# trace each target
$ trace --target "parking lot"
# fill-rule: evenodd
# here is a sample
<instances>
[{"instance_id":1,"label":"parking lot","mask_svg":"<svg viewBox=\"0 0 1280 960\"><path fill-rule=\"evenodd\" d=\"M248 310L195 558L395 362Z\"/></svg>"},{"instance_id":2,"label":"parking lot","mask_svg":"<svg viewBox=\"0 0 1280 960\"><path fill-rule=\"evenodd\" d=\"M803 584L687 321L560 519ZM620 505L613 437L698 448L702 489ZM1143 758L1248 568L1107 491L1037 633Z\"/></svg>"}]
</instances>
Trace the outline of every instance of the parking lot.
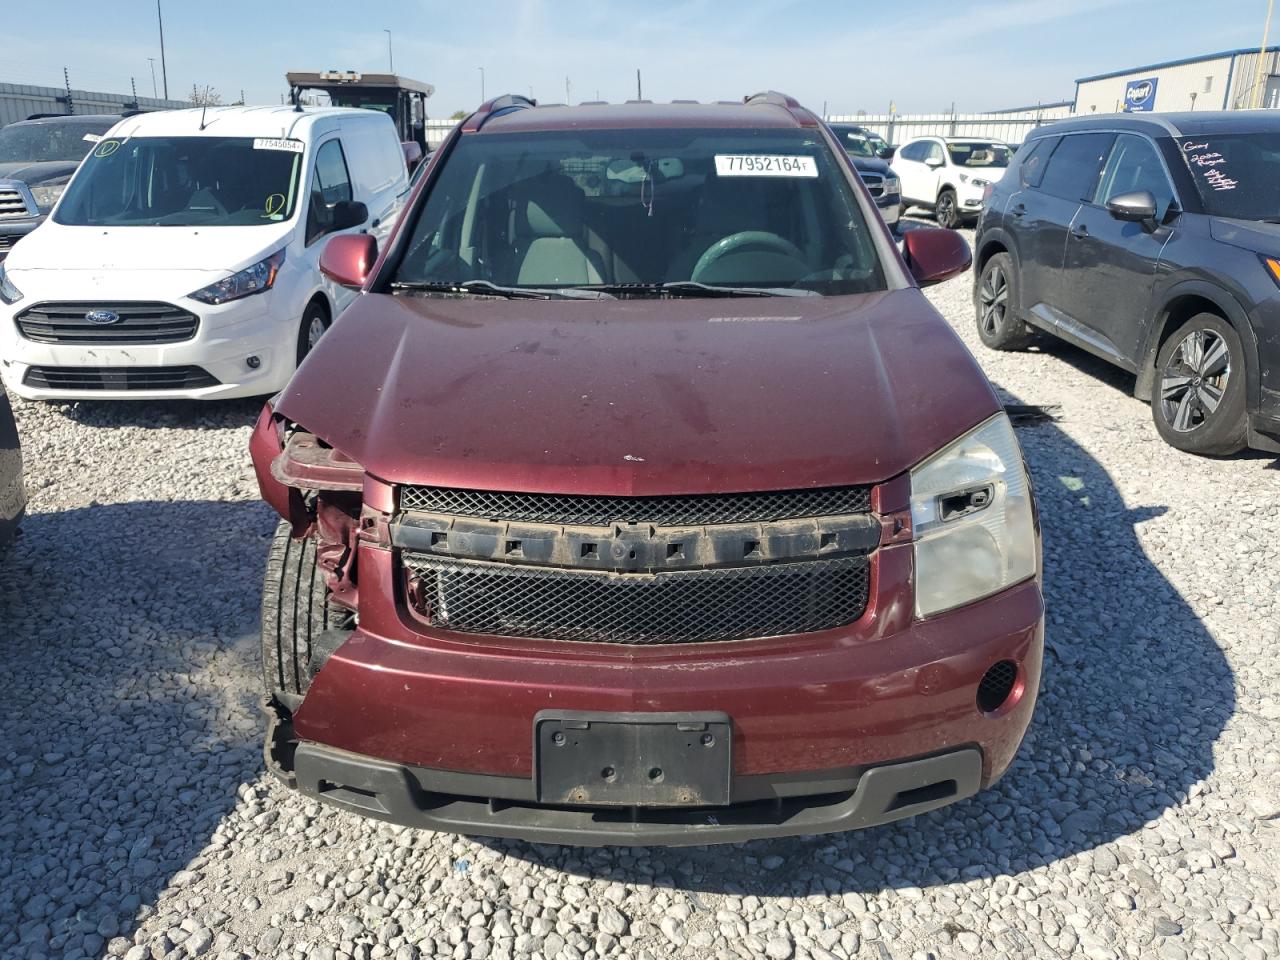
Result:
<instances>
[{"instance_id":1,"label":"parking lot","mask_svg":"<svg viewBox=\"0 0 1280 960\"><path fill-rule=\"evenodd\" d=\"M1128 376L1059 341L1029 353L995 354L977 344L967 274L928 291L1009 403L1046 407L1058 420L1025 417L1018 432L1034 475L1044 531L1048 653L1038 712L1018 760L991 792L915 819L857 834L690 849L578 849L469 839L389 827L317 804L279 786L262 771L257 622L262 566L276 519L259 498L246 449L256 402L15 404L27 464L30 513L0 577L4 759L0 779L0 950L5 956L434 957L773 957L1258 958L1280 956L1280 660L1280 474L1275 456L1253 453L1222 461L1185 455L1162 443Z\"/></svg>"}]
</instances>

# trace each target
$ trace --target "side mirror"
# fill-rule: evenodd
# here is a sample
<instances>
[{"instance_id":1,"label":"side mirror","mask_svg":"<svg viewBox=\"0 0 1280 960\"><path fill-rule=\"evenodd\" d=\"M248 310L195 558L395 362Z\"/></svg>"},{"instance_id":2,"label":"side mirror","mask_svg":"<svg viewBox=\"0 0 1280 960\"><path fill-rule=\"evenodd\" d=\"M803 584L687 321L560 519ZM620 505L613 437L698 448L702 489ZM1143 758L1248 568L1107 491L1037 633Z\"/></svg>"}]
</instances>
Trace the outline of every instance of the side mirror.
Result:
<instances>
[{"instance_id":1,"label":"side mirror","mask_svg":"<svg viewBox=\"0 0 1280 960\"><path fill-rule=\"evenodd\" d=\"M969 246L961 235L951 230L923 228L906 232L903 241L903 257L912 275L922 287L938 283L962 273L971 266L972 258Z\"/></svg>"},{"instance_id":2,"label":"side mirror","mask_svg":"<svg viewBox=\"0 0 1280 960\"><path fill-rule=\"evenodd\" d=\"M896 153L896 148L892 146L887 146L882 148L878 152L878 156L880 159L889 160L893 159Z\"/></svg>"},{"instance_id":3,"label":"side mirror","mask_svg":"<svg viewBox=\"0 0 1280 960\"><path fill-rule=\"evenodd\" d=\"M356 201L338 201L331 210L329 227L330 231L340 231L363 225L368 220L368 210L364 203Z\"/></svg>"},{"instance_id":4,"label":"side mirror","mask_svg":"<svg viewBox=\"0 0 1280 960\"><path fill-rule=\"evenodd\" d=\"M412 173L424 157L422 145L415 141L407 141L401 143L403 154L408 172Z\"/></svg>"},{"instance_id":5,"label":"side mirror","mask_svg":"<svg viewBox=\"0 0 1280 960\"><path fill-rule=\"evenodd\" d=\"M362 287L370 274L378 256L377 239L367 234L349 234L332 237L327 241L322 252L319 265L322 274L341 286L357 288Z\"/></svg>"},{"instance_id":6,"label":"side mirror","mask_svg":"<svg viewBox=\"0 0 1280 960\"><path fill-rule=\"evenodd\" d=\"M935 169L944 166L944 161L940 158L931 156L924 161L927 166Z\"/></svg>"},{"instance_id":7,"label":"side mirror","mask_svg":"<svg viewBox=\"0 0 1280 960\"><path fill-rule=\"evenodd\" d=\"M1114 219L1129 222L1143 222L1154 221L1156 214L1156 200L1150 191L1142 190L1114 196L1106 202L1106 208Z\"/></svg>"}]
</instances>

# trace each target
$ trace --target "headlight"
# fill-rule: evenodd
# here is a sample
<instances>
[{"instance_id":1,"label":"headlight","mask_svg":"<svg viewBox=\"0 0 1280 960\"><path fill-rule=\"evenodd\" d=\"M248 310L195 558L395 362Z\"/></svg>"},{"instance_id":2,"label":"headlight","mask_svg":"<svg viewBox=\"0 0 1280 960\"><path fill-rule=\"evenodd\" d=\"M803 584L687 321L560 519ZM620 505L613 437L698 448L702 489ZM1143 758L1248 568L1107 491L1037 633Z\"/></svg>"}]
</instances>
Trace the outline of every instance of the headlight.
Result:
<instances>
[{"instance_id":1,"label":"headlight","mask_svg":"<svg viewBox=\"0 0 1280 960\"><path fill-rule=\"evenodd\" d=\"M900 193L900 180L895 177L888 177L884 180L883 187L884 193L889 194Z\"/></svg>"},{"instance_id":2,"label":"headlight","mask_svg":"<svg viewBox=\"0 0 1280 960\"><path fill-rule=\"evenodd\" d=\"M30 191L39 211L43 213L52 209L64 191L67 184L64 182L55 184L48 184L31 187Z\"/></svg>"},{"instance_id":3,"label":"headlight","mask_svg":"<svg viewBox=\"0 0 1280 960\"><path fill-rule=\"evenodd\" d=\"M982 178L974 177L970 181L974 186L983 187L990 185L991 181Z\"/></svg>"},{"instance_id":4,"label":"headlight","mask_svg":"<svg viewBox=\"0 0 1280 960\"><path fill-rule=\"evenodd\" d=\"M911 472L911 505L915 558L917 616L923 618L981 599L1035 575L1038 562L1031 491L1021 453L1008 417L1001 412L928 459Z\"/></svg>"},{"instance_id":5,"label":"headlight","mask_svg":"<svg viewBox=\"0 0 1280 960\"><path fill-rule=\"evenodd\" d=\"M8 275L3 264L0 264L0 300L7 305L13 304L22 299L23 295L21 291L16 287Z\"/></svg>"},{"instance_id":6,"label":"headlight","mask_svg":"<svg viewBox=\"0 0 1280 960\"><path fill-rule=\"evenodd\" d=\"M285 260L285 250L281 249L260 261L228 277L213 283L190 294L190 298L208 304L216 305L266 291L272 287L280 267Z\"/></svg>"}]
</instances>

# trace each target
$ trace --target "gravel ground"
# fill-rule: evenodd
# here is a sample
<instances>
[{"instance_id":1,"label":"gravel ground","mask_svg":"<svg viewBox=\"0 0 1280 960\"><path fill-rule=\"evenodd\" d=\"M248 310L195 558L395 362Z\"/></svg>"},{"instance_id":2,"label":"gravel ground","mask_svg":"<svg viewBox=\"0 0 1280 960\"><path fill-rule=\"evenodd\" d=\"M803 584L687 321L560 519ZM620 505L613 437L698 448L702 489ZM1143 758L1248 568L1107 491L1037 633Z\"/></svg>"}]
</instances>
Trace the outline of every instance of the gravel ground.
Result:
<instances>
[{"instance_id":1,"label":"gravel ground","mask_svg":"<svg viewBox=\"0 0 1280 960\"><path fill-rule=\"evenodd\" d=\"M929 292L1011 402L1060 405L1060 421L1019 430L1039 491L1045 533L1050 645L1038 714L1018 762L991 792L905 823L851 835L696 849L581 850L405 831L318 806L280 787L261 771L256 635L259 577L274 519L257 500L245 449L255 405L16 405L28 463L31 507L24 534L0 566L0 878L0 955L21 958L101 956L566 958L753 957L1263 958L1280 956L1280 659L1280 502L1276 459L1254 454L1216 462L1180 454L1158 440L1146 406L1128 396L1132 379L1060 343L1025 354L991 354L976 342L967 275Z\"/></svg>"}]
</instances>

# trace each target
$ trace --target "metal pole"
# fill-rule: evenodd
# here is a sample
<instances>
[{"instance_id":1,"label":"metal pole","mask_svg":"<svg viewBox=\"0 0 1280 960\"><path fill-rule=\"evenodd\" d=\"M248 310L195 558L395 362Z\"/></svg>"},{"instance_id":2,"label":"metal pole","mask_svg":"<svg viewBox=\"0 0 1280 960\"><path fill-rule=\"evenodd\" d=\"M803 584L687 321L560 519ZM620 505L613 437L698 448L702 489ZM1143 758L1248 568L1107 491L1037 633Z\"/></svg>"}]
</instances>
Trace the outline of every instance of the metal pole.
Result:
<instances>
[{"instance_id":1,"label":"metal pole","mask_svg":"<svg viewBox=\"0 0 1280 960\"><path fill-rule=\"evenodd\" d=\"M638 67L636 71L637 89L637 100L643 100L641 80L641 72Z\"/></svg>"},{"instance_id":2,"label":"metal pole","mask_svg":"<svg viewBox=\"0 0 1280 960\"><path fill-rule=\"evenodd\" d=\"M383 28L388 37L388 47L389 71L394 75L394 65L392 45L392 33L390 29Z\"/></svg>"},{"instance_id":3,"label":"metal pole","mask_svg":"<svg viewBox=\"0 0 1280 960\"><path fill-rule=\"evenodd\" d=\"M157 14L159 29L160 46L162 69L162 75L164 94L165 99L169 98L167 83L167 71L165 53L162 13L161 8L161 0L157 0Z\"/></svg>"},{"instance_id":4,"label":"metal pole","mask_svg":"<svg viewBox=\"0 0 1280 960\"><path fill-rule=\"evenodd\" d=\"M481 96L481 103L486 102L485 91L485 68L481 66L477 68L480 74Z\"/></svg>"},{"instance_id":5,"label":"metal pole","mask_svg":"<svg viewBox=\"0 0 1280 960\"><path fill-rule=\"evenodd\" d=\"M1265 20L1262 42L1259 52L1258 64L1255 79L1253 95L1250 100L1251 107L1256 108L1261 105L1263 95L1265 91L1264 68L1270 25L1273 12L1274 0L1268 0L1267 12Z\"/></svg>"},{"instance_id":6,"label":"metal pole","mask_svg":"<svg viewBox=\"0 0 1280 960\"><path fill-rule=\"evenodd\" d=\"M155 58L148 57L149 65L150 63L151 76L153 83L153 97L158 98L159 96L154 68Z\"/></svg>"},{"instance_id":7,"label":"metal pole","mask_svg":"<svg viewBox=\"0 0 1280 960\"><path fill-rule=\"evenodd\" d=\"M69 74L67 69L64 65L64 83L66 91L66 98L67 114L74 114L74 107L69 79Z\"/></svg>"},{"instance_id":8,"label":"metal pole","mask_svg":"<svg viewBox=\"0 0 1280 960\"><path fill-rule=\"evenodd\" d=\"M566 97L565 101L567 106L569 104L571 99L570 90L570 81L568 77L566 77L565 81Z\"/></svg>"}]
</instances>

